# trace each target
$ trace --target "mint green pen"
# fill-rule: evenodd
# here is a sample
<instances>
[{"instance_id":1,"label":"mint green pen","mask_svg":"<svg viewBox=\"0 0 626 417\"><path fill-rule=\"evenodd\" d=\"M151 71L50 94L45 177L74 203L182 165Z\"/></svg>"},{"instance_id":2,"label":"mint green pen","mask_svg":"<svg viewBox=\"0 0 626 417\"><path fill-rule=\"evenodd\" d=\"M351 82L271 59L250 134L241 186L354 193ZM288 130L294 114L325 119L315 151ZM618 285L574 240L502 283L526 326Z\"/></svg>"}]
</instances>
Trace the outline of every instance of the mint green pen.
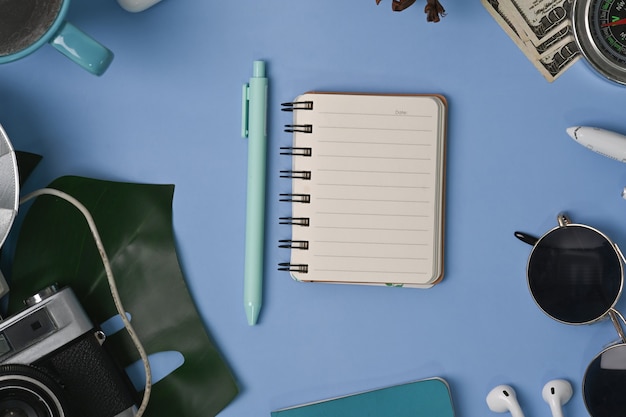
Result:
<instances>
[{"instance_id":1,"label":"mint green pen","mask_svg":"<svg viewBox=\"0 0 626 417\"><path fill-rule=\"evenodd\" d=\"M264 243L265 202L266 173L267 133L267 112L268 80L265 75L265 63L261 61L253 61L253 74L248 83L243 86L242 109L242 136L249 139L248 148L247 196L245 250L244 281L244 305L249 325L256 325L262 302Z\"/></svg>"}]
</instances>

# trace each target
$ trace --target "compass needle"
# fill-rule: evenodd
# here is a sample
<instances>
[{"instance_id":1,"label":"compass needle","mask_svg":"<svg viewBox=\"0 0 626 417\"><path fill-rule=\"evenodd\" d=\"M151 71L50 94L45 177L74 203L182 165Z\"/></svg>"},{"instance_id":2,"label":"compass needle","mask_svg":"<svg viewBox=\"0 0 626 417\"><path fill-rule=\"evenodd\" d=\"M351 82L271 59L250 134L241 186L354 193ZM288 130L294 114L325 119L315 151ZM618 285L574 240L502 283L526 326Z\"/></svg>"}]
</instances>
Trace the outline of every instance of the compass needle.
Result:
<instances>
[{"instance_id":1,"label":"compass needle","mask_svg":"<svg viewBox=\"0 0 626 417\"><path fill-rule=\"evenodd\" d=\"M601 24L601 27L610 27L615 26L622 25L626 24L626 18L622 18L622 19L617 20Z\"/></svg>"}]
</instances>

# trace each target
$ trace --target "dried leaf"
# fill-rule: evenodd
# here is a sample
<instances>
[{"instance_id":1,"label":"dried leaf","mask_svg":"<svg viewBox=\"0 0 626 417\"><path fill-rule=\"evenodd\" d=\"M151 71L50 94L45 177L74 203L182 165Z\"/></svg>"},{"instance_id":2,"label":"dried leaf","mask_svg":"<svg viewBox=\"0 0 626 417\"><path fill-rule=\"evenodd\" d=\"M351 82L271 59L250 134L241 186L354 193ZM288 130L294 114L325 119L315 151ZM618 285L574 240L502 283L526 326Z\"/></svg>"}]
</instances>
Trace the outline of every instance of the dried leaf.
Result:
<instances>
[{"instance_id":1,"label":"dried leaf","mask_svg":"<svg viewBox=\"0 0 626 417\"><path fill-rule=\"evenodd\" d=\"M439 22L440 18L445 16L445 10L438 0L428 0L424 10L427 15L427 22ZM416 0L393 0L391 5L393 11L402 11L414 4ZM376 0L376 5L380 4L381 0Z\"/></svg>"},{"instance_id":2,"label":"dried leaf","mask_svg":"<svg viewBox=\"0 0 626 417\"><path fill-rule=\"evenodd\" d=\"M427 4L424 10L427 15L427 22L439 22L441 17L445 17L445 10L438 0L427 0Z\"/></svg>"},{"instance_id":3,"label":"dried leaf","mask_svg":"<svg viewBox=\"0 0 626 417\"><path fill-rule=\"evenodd\" d=\"M400 11L404 10L409 7L415 3L415 0L392 0L392 10L395 11Z\"/></svg>"}]
</instances>

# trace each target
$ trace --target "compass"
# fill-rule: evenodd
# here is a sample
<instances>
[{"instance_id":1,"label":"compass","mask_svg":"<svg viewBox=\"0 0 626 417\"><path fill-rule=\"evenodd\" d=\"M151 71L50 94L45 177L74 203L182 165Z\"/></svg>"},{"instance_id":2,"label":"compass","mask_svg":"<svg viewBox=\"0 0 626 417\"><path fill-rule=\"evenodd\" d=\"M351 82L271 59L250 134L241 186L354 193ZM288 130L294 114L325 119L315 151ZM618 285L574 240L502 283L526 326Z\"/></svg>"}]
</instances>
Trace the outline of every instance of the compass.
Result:
<instances>
[{"instance_id":1,"label":"compass","mask_svg":"<svg viewBox=\"0 0 626 417\"><path fill-rule=\"evenodd\" d=\"M603 76L622 85L626 85L626 0L574 0L572 18L572 23L576 40L582 54L593 68Z\"/></svg>"}]
</instances>

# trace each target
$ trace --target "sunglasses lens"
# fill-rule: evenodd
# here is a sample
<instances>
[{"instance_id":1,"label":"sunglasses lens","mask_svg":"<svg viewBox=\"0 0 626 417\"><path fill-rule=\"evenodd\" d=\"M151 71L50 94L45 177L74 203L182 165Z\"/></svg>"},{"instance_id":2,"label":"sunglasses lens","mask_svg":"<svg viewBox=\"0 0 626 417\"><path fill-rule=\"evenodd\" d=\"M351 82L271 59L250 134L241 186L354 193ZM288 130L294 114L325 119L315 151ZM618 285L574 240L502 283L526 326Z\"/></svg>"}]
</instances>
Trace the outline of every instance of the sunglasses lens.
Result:
<instances>
[{"instance_id":1,"label":"sunglasses lens","mask_svg":"<svg viewBox=\"0 0 626 417\"><path fill-rule=\"evenodd\" d=\"M594 230L583 226L571 225L555 229L546 235L536 244L528 265L528 280L531 293L539 306L550 316L563 322L577 324L591 322L605 315L614 304L621 290L622 274L620 258L610 241Z\"/></svg>"},{"instance_id":2,"label":"sunglasses lens","mask_svg":"<svg viewBox=\"0 0 626 417\"><path fill-rule=\"evenodd\" d=\"M620 344L611 347L605 350L593 360L587 369L584 380L583 392L585 403L590 414L594 417L599 417L622 416L626 411L626 345Z\"/></svg>"}]
</instances>

